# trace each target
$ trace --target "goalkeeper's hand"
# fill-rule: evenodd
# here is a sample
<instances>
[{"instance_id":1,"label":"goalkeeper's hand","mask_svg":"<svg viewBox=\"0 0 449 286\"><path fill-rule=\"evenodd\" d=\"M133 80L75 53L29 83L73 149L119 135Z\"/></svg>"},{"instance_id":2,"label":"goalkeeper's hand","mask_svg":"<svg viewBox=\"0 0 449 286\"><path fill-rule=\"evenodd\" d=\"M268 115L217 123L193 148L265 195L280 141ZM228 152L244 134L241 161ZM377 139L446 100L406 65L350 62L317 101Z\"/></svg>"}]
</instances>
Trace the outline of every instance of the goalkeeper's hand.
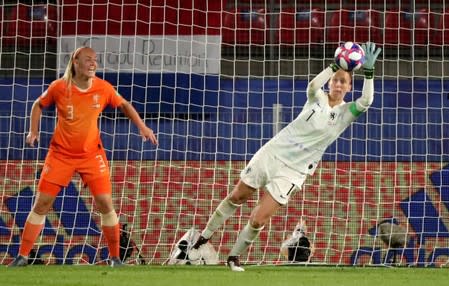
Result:
<instances>
[{"instance_id":1,"label":"goalkeeper's hand","mask_svg":"<svg viewBox=\"0 0 449 286\"><path fill-rule=\"evenodd\" d=\"M336 63L331 63L329 66L332 70L334 73L338 71L340 68Z\"/></svg>"},{"instance_id":2,"label":"goalkeeper's hand","mask_svg":"<svg viewBox=\"0 0 449 286\"><path fill-rule=\"evenodd\" d=\"M374 69L375 63L382 49L380 48L375 49L377 48L376 47L375 43L370 42L366 42L368 43L362 45L362 49L364 50L365 54L365 61L363 65L362 66L364 70L365 78L370 79L374 78Z\"/></svg>"}]
</instances>

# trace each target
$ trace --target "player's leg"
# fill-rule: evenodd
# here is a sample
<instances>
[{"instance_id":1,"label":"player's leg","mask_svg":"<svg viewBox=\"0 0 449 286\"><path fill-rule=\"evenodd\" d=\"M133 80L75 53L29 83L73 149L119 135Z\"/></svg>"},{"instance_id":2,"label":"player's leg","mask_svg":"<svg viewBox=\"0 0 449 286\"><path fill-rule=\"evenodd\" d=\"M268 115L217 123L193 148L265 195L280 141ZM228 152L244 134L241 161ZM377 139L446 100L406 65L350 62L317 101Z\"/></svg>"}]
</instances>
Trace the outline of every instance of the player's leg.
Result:
<instances>
[{"instance_id":1,"label":"player's leg","mask_svg":"<svg viewBox=\"0 0 449 286\"><path fill-rule=\"evenodd\" d=\"M103 177L87 182L89 189L92 194L101 217L101 227L108 246L111 266L115 267L122 265L120 258L120 229L119 220L113 206L112 197L112 186L109 177Z\"/></svg>"},{"instance_id":2,"label":"player's leg","mask_svg":"<svg viewBox=\"0 0 449 286\"><path fill-rule=\"evenodd\" d=\"M74 172L74 168L65 157L50 150L47 154L39 182L35 203L31 211L28 216L22 233L21 244L19 248L19 255L9 266L22 266L20 261L24 262L29 254L36 240L44 226L46 216L53 204L56 197L63 186L67 186Z\"/></svg>"},{"instance_id":3,"label":"player's leg","mask_svg":"<svg viewBox=\"0 0 449 286\"><path fill-rule=\"evenodd\" d=\"M272 198L271 194L265 193L260 200L258 204L253 210L249 221L239 234L236 242L230 252L227 262L229 267L234 271L245 271L241 266L239 259L240 254L244 252L253 242L257 238L261 231L274 213L279 209L282 205Z\"/></svg>"},{"instance_id":4,"label":"player's leg","mask_svg":"<svg viewBox=\"0 0 449 286\"><path fill-rule=\"evenodd\" d=\"M272 166L271 162L272 158L271 156L266 156L262 151L258 151L253 157L247 165L241 172L239 181L229 196L221 202L210 218L200 237L191 249L195 251L190 255L191 259L196 259L197 254L195 250L208 241L212 235L230 216L234 214L238 207L245 203L252 194L261 186L265 185L267 176L266 175L268 170L266 166Z\"/></svg>"},{"instance_id":5,"label":"player's leg","mask_svg":"<svg viewBox=\"0 0 449 286\"><path fill-rule=\"evenodd\" d=\"M27 265L27 259L30 252L33 247L36 240L44 226L47 213L48 213L52 206L57 195L61 189L61 186L41 179L38 186L39 190L36 196L36 200L34 205L28 216L22 233L21 242L19 249L19 254L9 266L11 267L18 266L23 266Z\"/></svg>"},{"instance_id":6,"label":"player's leg","mask_svg":"<svg viewBox=\"0 0 449 286\"><path fill-rule=\"evenodd\" d=\"M101 227L107 243L110 257L110 266L115 267L122 266L123 264L120 259L120 229L118 217L114 209L112 198L112 187L110 178L109 165L104 150L99 144L99 148L96 154L91 157L84 160L77 167L77 171L80 175L83 181L88 187L95 201L96 205L101 217Z\"/></svg>"},{"instance_id":7,"label":"player's leg","mask_svg":"<svg viewBox=\"0 0 449 286\"><path fill-rule=\"evenodd\" d=\"M256 189L253 188L247 185L242 181L240 180L234 188L230 195L223 200L216 209L210 218L205 228L202 232L199 238L193 246L189 254L190 259L194 260L199 259L201 255L197 250L203 245L206 244L212 235L229 217L235 213L236 209L246 202Z\"/></svg>"},{"instance_id":8,"label":"player's leg","mask_svg":"<svg viewBox=\"0 0 449 286\"><path fill-rule=\"evenodd\" d=\"M120 227L118 217L114 209L112 198L112 188L109 170L109 165L104 151L101 147L96 154L82 163L77 169L93 196L101 217L101 227L107 243L110 257L110 265L113 267L118 267L123 265L123 264L120 258Z\"/></svg>"},{"instance_id":9,"label":"player's leg","mask_svg":"<svg viewBox=\"0 0 449 286\"><path fill-rule=\"evenodd\" d=\"M229 254L228 261L228 266L234 271L244 271L240 264L239 257L252 243L258 236L265 225L281 206L285 205L294 191L298 189L296 183L292 183L292 178L288 177L282 177L274 176L271 180L265 187L267 192L264 193L257 206L252 211L249 222L239 234L237 240ZM301 185L306 176L301 174L298 181L296 174L295 175L294 181ZM280 168L280 173L284 172L289 173L282 168Z\"/></svg>"},{"instance_id":10,"label":"player's leg","mask_svg":"<svg viewBox=\"0 0 449 286\"><path fill-rule=\"evenodd\" d=\"M247 185L243 182L239 181L229 196L224 199L218 206L209 220L205 228L202 233L202 237L209 239L212 235L230 216L234 214L238 207L239 207L248 200L249 197L254 193L255 189Z\"/></svg>"},{"instance_id":11,"label":"player's leg","mask_svg":"<svg viewBox=\"0 0 449 286\"><path fill-rule=\"evenodd\" d=\"M234 188L230 195L223 200L216 209L210 218L205 228L198 239L194 244L189 252L189 258L192 260L197 260L201 258L200 247L208 242L213 233L232 215L234 214L238 207L239 207L246 202L256 189L253 188L244 183L241 179Z\"/></svg>"}]
</instances>

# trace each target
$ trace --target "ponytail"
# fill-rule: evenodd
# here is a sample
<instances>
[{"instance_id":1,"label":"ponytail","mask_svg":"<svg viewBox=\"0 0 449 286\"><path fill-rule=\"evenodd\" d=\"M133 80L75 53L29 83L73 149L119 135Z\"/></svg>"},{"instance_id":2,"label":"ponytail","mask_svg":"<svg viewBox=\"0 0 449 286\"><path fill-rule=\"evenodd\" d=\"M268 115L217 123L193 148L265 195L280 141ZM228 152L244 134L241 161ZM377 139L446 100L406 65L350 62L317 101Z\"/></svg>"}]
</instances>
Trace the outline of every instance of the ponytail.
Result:
<instances>
[{"instance_id":1,"label":"ponytail","mask_svg":"<svg viewBox=\"0 0 449 286\"><path fill-rule=\"evenodd\" d=\"M71 87L72 79L75 75L76 73L74 65L74 59L76 59L82 49L87 48L83 46L76 49L71 55L68 63L65 70L64 74L62 78L66 81L68 90L71 90Z\"/></svg>"},{"instance_id":2,"label":"ponytail","mask_svg":"<svg viewBox=\"0 0 449 286\"><path fill-rule=\"evenodd\" d=\"M71 94L72 80L76 73L74 65L74 61L78 56L81 50L85 48L86 47L78 47L71 55L69 61L67 65L63 76L63 81L64 79L66 83L67 93L68 97L71 98Z\"/></svg>"}]
</instances>

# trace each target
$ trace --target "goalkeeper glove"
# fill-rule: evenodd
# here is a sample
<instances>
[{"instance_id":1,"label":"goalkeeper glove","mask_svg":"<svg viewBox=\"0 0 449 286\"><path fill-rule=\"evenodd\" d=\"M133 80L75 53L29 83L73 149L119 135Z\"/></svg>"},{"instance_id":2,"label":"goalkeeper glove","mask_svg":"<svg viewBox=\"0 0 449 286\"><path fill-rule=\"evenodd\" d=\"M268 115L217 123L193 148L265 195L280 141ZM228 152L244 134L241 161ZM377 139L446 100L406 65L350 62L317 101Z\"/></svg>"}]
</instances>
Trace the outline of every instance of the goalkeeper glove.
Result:
<instances>
[{"instance_id":1,"label":"goalkeeper glove","mask_svg":"<svg viewBox=\"0 0 449 286\"><path fill-rule=\"evenodd\" d=\"M340 67L335 63L331 63L329 66L332 70L334 73L340 69Z\"/></svg>"},{"instance_id":2,"label":"goalkeeper glove","mask_svg":"<svg viewBox=\"0 0 449 286\"><path fill-rule=\"evenodd\" d=\"M365 61L363 65L364 74L366 79L372 79L374 76L374 68L376 60L381 51L381 47L376 49L376 47L375 43L370 42L366 42L368 43L362 45L362 49L364 50L365 54Z\"/></svg>"}]
</instances>

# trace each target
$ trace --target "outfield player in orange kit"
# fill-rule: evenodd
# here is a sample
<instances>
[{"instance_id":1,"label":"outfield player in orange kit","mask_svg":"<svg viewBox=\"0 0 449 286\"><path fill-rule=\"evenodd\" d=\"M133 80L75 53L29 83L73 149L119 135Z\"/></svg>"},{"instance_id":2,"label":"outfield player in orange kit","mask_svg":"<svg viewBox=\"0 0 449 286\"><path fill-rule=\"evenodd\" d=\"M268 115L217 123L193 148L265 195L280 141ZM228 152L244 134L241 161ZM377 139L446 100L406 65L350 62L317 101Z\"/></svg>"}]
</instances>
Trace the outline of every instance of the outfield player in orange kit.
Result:
<instances>
[{"instance_id":1,"label":"outfield player in orange kit","mask_svg":"<svg viewBox=\"0 0 449 286\"><path fill-rule=\"evenodd\" d=\"M120 96L110 83L95 76L97 65L97 59L96 52L90 47L81 47L74 51L69 61L63 77L52 82L49 87L34 103L31 110L30 129L26 139L27 144L34 146L35 141L39 141L39 123L43 108L55 105L57 109L57 123L41 175L34 206L29 214L23 231L19 254L9 266L26 266L28 256L45 223L46 216L61 188L68 185L74 173L79 173L84 183L88 186L100 213L102 229L107 242L110 256L110 266L115 267L123 265L119 257L119 221L112 202L112 190L108 163L100 137L98 126L99 115L106 106L120 107L124 114L137 126L144 141L148 140L157 145L157 140L151 128L147 127L131 104Z\"/></svg>"}]
</instances>

